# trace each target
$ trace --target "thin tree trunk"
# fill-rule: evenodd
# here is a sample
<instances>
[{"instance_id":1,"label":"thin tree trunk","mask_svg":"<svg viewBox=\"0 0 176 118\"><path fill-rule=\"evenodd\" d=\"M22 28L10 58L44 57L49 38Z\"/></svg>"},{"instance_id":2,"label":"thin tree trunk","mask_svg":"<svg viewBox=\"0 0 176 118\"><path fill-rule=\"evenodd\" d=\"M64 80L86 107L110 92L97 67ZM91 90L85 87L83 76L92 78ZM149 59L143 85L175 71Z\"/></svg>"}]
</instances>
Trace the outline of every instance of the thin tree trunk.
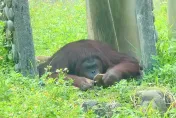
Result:
<instances>
[{"instance_id":1,"label":"thin tree trunk","mask_svg":"<svg viewBox=\"0 0 176 118\"><path fill-rule=\"evenodd\" d=\"M168 16L169 26L170 32L169 36L173 38L174 39L176 39L176 0L168 0Z\"/></svg>"},{"instance_id":2,"label":"thin tree trunk","mask_svg":"<svg viewBox=\"0 0 176 118\"><path fill-rule=\"evenodd\" d=\"M142 61L144 68L145 69L152 69L152 64L156 62L155 61L152 57L152 55L156 56L156 48L155 46L157 37L156 34L154 24L154 17L152 11L153 13L153 4L152 0L137 0L136 3L137 5L136 10L137 22L139 34L140 44L141 47Z\"/></svg>"},{"instance_id":3,"label":"thin tree trunk","mask_svg":"<svg viewBox=\"0 0 176 118\"><path fill-rule=\"evenodd\" d=\"M17 57L15 68L16 66L16 70L20 72L25 76L30 76L34 77L37 73L35 58L34 45L33 46L32 31L30 22L29 9L28 4L28 0L13 0L12 3L12 8L14 12L14 30L13 41L15 45L15 51L18 58Z\"/></svg>"}]
</instances>

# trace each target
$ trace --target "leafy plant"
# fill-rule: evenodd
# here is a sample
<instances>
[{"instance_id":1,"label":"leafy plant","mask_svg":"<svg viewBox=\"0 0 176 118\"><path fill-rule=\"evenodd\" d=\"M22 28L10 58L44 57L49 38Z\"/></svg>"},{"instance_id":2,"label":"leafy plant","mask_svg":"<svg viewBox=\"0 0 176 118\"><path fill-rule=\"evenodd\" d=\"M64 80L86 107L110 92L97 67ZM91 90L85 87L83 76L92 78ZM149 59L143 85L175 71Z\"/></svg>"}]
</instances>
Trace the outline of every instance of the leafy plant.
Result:
<instances>
[{"instance_id":1,"label":"leafy plant","mask_svg":"<svg viewBox=\"0 0 176 118\"><path fill-rule=\"evenodd\" d=\"M176 64L175 55L176 46L175 41L170 39L168 36L169 32L167 22L167 2L164 0L160 6L160 9L154 11L156 19L155 24L159 38L156 45L158 54L155 58L158 62L152 72L145 75L144 76L141 86L140 86L134 81L127 82L125 80L118 83L111 87L104 89L101 87L94 87L94 89L83 92L71 85L72 81L63 81L64 74L61 74L59 79L57 82L53 79L38 78L34 79L29 79L28 77L24 77L20 74L14 71L11 62L7 62L4 56L6 52L2 46L2 40L3 35L0 35L0 56L4 57L0 61L0 117L15 117L19 118L30 117L34 118L57 117L65 118L85 117L87 118L96 116L93 111L83 112L82 103L87 100L95 100L101 102L119 102L122 107L115 108L113 112L113 117L117 117L121 118L126 117L130 118L137 117L144 118L149 117L153 117L157 118L162 117L161 114L149 107L147 114L144 114L142 110L135 108L130 96L134 94L135 90L140 87L147 86L156 86L170 89L174 94L176 90L175 84L176 80ZM57 50L64 45L68 43L79 39L83 39L87 37L86 22L86 17L85 0L51 0L30 0L30 12L36 55L41 55L50 56ZM169 109L165 116L166 117L175 117L175 109ZM0 21L0 34L3 29ZM41 87L41 80L45 84Z\"/></svg>"}]
</instances>

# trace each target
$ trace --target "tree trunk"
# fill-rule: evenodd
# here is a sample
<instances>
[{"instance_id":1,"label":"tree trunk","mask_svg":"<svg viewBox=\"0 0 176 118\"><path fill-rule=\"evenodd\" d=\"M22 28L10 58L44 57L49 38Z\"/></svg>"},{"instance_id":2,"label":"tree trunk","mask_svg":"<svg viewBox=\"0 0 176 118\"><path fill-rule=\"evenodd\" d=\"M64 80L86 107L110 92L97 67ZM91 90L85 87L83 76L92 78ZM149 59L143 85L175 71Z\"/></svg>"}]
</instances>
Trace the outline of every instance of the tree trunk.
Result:
<instances>
[{"instance_id":1,"label":"tree trunk","mask_svg":"<svg viewBox=\"0 0 176 118\"><path fill-rule=\"evenodd\" d=\"M86 0L87 13L88 31L88 37L91 39L101 40L106 42L112 46L113 47L117 49L118 49L118 45L117 38L113 21L112 16L112 14L110 14L111 10L109 6L109 0Z\"/></svg>"},{"instance_id":2,"label":"tree trunk","mask_svg":"<svg viewBox=\"0 0 176 118\"><path fill-rule=\"evenodd\" d=\"M112 13L111 11L113 18L114 24L116 31L119 49L120 52L126 53L129 55L131 55L139 59L140 61L141 57L140 44L138 34L138 30L136 22L135 7L136 9L136 0L109 0L110 2L110 6Z\"/></svg>"},{"instance_id":3,"label":"tree trunk","mask_svg":"<svg viewBox=\"0 0 176 118\"><path fill-rule=\"evenodd\" d=\"M14 12L14 28L13 39L14 47L16 58L15 62L16 64L15 66L17 71L21 72L24 76L30 76L34 77L37 73L35 58L34 45L33 46L32 31L30 22L29 9L28 4L28 0L13 0L12 3L12 8Z\"/></svg>"},{"instance_id":4,"label":"tree trunk","mask_svg":"<svg viewBox=\"0 0 176 118\"><path fill-rule=\"evenodd\" d=\"M156 62L152 59L152 55L156 55L156 48L155 46L157 38L155 29L154 24L154 17L152 11L153 13L153 4L152 0L137 0L136 3L137 6L136 9L137 22L139 35L141 50L142 58L142 62L145 70L146 69L152 69L152 64Z\"/></svg>"},{"instance_id":5,"label":"tree trunk","mask_svg":"<svg viewBox=\"0 0 176 118\"><path fill-rule=\"evenodd\" d=\"M90 0L86 0L87 2L87 12L88 34L89 38L97 40L101 40L106 42L117 49L118 49L118 51L126 53L135 57L143 62L144 68L151 68L153 60L152 61L151 55L156 55L155 43L156 39L155 31L153 22L152 5L152 1L150 0L145 0L147 1L141 0ZM150 45L148 44L151 43Z\"/></svg>"},{"instance_id":6,"label":"tree trunk","mask_svg":"<svg viewBox=\"0 0 176 118\"><path fill-rule=\"evenodd\" d=\"M168 18L169 24L170 34L169 35L171 38L176 40L176 6L175 8L176 4L176 0L168 0Z\"/></svg>"}]
</instances>

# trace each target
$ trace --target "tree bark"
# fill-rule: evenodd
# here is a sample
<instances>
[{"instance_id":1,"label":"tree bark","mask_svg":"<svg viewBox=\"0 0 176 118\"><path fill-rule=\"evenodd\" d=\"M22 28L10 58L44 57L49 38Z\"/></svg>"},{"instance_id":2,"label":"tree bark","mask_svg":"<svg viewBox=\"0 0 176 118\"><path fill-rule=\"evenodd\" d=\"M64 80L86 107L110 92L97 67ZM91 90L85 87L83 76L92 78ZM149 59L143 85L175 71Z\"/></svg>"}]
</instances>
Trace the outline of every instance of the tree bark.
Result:
<instances>
[{"instance_id":1,"label":"tree bark","mask_svg":"<svg viewBox=\"0 0 176 118\"><path fill-rule=\"evenodd\" d=\"M117 38L113 21L112 16L112 14L110 14L111 10L109 6L109 1L107 0L86 0L87 13L88 31L88 37L91 39L101 40L104 41L109 44L113 47L117 49L118 49L118 45Z\"/></svg>"},{"instance_id":2,"label":"tree bark","mask_svg":"<svg viewBox=\"0 0 176 118\"><path fill-rule=\"evenodd\" d=\"M176 0L168 0L168 18L169 24L170 34L169 35L171 38L176 40L176 6L175 8L176 4Z\"/></svg>"},{"instance_id":3,"label":"tree bark","mask_svg":"<svg viewBox=\"0 0 176 118\"><path fill-rule=\"evenodd\" d=\"M21 72L24 76L30 76L34 77L37 73L35 58L35 54L33 42L31 25L30 22L29 9L28 4L28 0L13 0L12 3L12 8L14 12L14 27L13 40L15 51L16 58L15 62L16 64L15 66L17 71Z\"/></svg>"},{"instance_id":4,"label":"tree bark","mask_svg":"<svg viewBox=\"0 0 176 118\"><path fill-rule=\"evenodd\" d=\"M119 51L125 53L126 53L129 55L131 55L139 59L140 61L141 57L140 44L138 34L138 30L136 20L135 10L136 6L136 0L109 0L112 16L114 23L115 28L117 36Z\"/></svg>"},{"instance_id":5,"label":"tree bark","mask_svg":"<svg viewBox=\"0 0 176 118\"><path fill-rule=\"evenodd\" d=\"M154 19L152 12L153 8L152 4L152 0L118 0L86 0L87 4L87 12L88 34L89 38L97 40L101 40L106 42L117 49L119 51L135 57L140 60L144 67L150 69L152 66L152 62L155 62L154 61L151 57L151 55L156 55L155 40L156 42L156 34L154 26Z\"/></svg>"},{"instance_id":6,"label":"tree bark","mask_svg":"<svg viewBox=\"0 0 176 118\"><path fill-rule=\"evenodd\" d=\"M142 59L141 59L145 70L146 69L152 69L152 64L156 62L155 61L152 57L152 55L155 56L156 54L156 49L155 45L156 43L157 37L154 25L154 17L152 11L153 13L153 4L152 0L137 0L136 3L137 6L136 9L137 23L139 35L141 49Z\"/></svg>"}]
</instances>

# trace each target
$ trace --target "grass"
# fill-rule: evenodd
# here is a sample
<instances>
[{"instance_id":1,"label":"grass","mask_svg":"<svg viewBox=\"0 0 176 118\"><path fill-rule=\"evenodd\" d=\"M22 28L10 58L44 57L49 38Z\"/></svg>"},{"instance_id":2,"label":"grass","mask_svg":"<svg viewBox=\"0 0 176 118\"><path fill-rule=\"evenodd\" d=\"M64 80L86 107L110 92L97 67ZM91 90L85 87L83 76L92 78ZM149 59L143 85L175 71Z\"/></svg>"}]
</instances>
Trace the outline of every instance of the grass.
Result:
<instances>
[{"instance_id":1,"label":"grass","mask_svg":"<svg viewBox=\"0 0 176 118\"><path fill-rule=\"evenodd\" d=\"M74 3L75 2L57 2L53 4L50 3L46 1L47 2L41 2L40 0L36 2L32 1L30 3L31 10L30 11L31 15L31 19L33 30L33 34L35 47L36 51L36 55L41 55L46 54L44 55L49 56L53 54L54 52L67 43L80 39L84 39L87 37L86 22L86 17L85 2L82 1L84 0L79 0Z\"/></svg>"},{"instance_id":2,"label":"grass","mask_svg":"<svg viewBox=\"0 0 176 118\"><path fill-rule=\"evenodd\" d=\"M159 35L157 46L158 57L154 57L159 61L153 72L144 76L142 86L136 86L137 83L132 81L130 82L122 81L118 84L106 89L97 88L83 92L77 89L72 86L68 86L69 83L62 80L62 78L55 84L52 79L48 81L42 80L46 83L45 87L38 86L39 80L37 79L29 79L20 75L14 71L11 63L4 60L0 60L0 117L5 118L13 117L16 118L44 118L49 117L53 118L57 117L64 118L74 118L81 117L91 118L96 116L91 110L88 112L83 112L81 106L84 101L89 100L96 100L100 102L120 102L123 107L115 109L119 113L113 116L121 118L126 117L131 118L146 117L142 110L135 109L131 97L137 88L150 86L157 86L175 93L176 89L175 85L176 81L176 77L175 42L168 38L167 11L166 3L163 2L160 9L155 11L156 20L155 25ZM86 17L85 0L77 0L70 2L61 2L51 3L46 0L30 0L30 11L36 55L44 55L49 56L53 54L54 52L67 43L80 39L87 38L86 21ZM153 110L149 110L147 117L158 118L162 117L161 114ZM170 114L170 118L176 116L176 112L172 109L165 114ZM1 45L0 51L0 55L4 56L6 52ZM0 36L0 40L4 37Z\"/></svg>"}]
</instances>

